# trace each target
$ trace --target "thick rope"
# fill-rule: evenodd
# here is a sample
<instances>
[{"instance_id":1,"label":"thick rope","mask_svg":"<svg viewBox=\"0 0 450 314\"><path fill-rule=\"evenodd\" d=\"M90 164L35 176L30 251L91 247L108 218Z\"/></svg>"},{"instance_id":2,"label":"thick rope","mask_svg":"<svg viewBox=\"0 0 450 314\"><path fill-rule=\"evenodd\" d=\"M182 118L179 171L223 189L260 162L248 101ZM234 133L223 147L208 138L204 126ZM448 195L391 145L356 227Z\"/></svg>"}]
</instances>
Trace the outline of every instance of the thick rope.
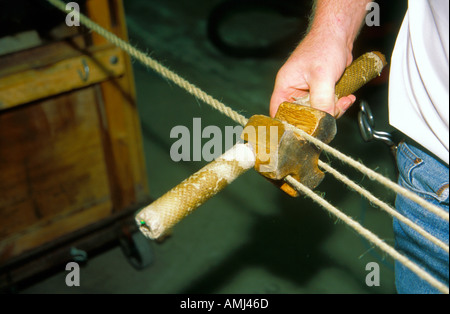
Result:
<instances>
[{"instance_id":1,"label":"thick rope","mask_svg":"<svg viewBox=\"0 0 450 314\"><path fill-rule=\"evenodd\" d=\"M80 21L87 27L96 32L126 52L133 57L165 78L171 81L191 94L241 125L245 125L248 119L243 116L181 77L144 53L133 47L127 42L97 24L84 15L80 13ZM300 192L305 194L343 221L367 239L376 245L381 249L413 271L421 278L427 281L442 292L449 294L449 289L407 258L399 253L380 239L377 236L343 213L296 180L292 176L288 176L284 179ZM297 133L337 158L354 167L371 178L391 188L398 193L414 201L433 212L444 219L449 220L448 213L440 214L441 209L427 202L413 193L399 186L393 182L336 150L324 143L316 139L300 129L294 128ZM46 0L50 3L65 13L66 4L59 0Z\"/></svg>"},{"instance_id":2,"label":"thick rope","mask_svg":"<svg viewBox=\"0 0 450 314\"><path fill-rule=\"evenodd\" d=\"M294 132L295 132L333 156L353 167L373 180L375 180L391 189L395 192L402 195L415 202L444 220L449 221L449 214L442 209L428 202L416 194L408 190L387 178L379 174L361 163L342 153L312 136L300 129L293 127Z\"/></svg>"},{"instance_id":3,"label":"thick rope","mask_svg":"<svg viewBox=\"0 0 450 314\"><path fill-rule=\"evenodd\" d=\"M286 181L293 186L297 190L305 194L323 207L339 219L343 221L357 232L368 240L373 243L396 260L398 260L421 278L429 283L440 291L447 294L449 293L449 288L429 274L406 257L399 253L370 231L351 218L340 211L324 199L308 188L291 177L287 177Z\"/></svg>"},{"instance_id":4,"label":"thick rope","mask_svg":"<svg viewBox=\"0 0 450 314\"><path fill-rule=\"evenodd\" d=\"M328 173L332 174L335 178L339 180L363 196L372 203L378 206L392 216L396 218L407 225L420 234L425 238L449 253L449 246L439 239L430 234L422 228L413 222L409 219L399 213L393 208L384 202L377 198L371 193L354 182L344 175L340 173L329 165L323 161L319 160L319 166L323 169Z\"/></svg>"}]
</instances>

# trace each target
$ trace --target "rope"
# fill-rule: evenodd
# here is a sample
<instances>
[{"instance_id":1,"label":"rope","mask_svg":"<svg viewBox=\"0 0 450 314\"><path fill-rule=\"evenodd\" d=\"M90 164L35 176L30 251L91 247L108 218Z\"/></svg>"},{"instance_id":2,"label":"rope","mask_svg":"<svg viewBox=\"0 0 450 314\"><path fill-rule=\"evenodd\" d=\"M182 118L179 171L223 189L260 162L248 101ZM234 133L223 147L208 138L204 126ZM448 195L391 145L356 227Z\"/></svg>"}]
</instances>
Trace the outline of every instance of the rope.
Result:
<instances>
[{"instance_id":1,"label":"rope","mask_svg":"<svg viewBox=\"0 0 450 314\"><path fill-rule=\"evenodd\" d=\"M127 42L97 24L84 15L80 13L80 21L87 27L96 32L126 52L130 55L165 78L174 83L194 96L230 118L239 124L244 125L249 121L245 117L208 94L164 66L146 54L133 47ZM444 293L448 294L450 289L427 273L421 268L402 255L371 232L349 217L312 191L290 176L286 176L285 180L300 192L302 192L340 219L346 223L361 235L376 245L381 249L410 269L420 277ZM294 128L294 131L332 155L352 166L372 179L376 180L392 189L396 192L416 202L445 220L449 220L448 213L441 214L442 209L427 202L416 195L338 151L308 134L300 129ZM376 198L369 192L356 185L356 184L327 165L320 161L320 166L342 180L347 184L370 199L375 203L381 204L381 207L388 212L392 211L399 215L397 212ZM430 235L417 226L412 227L429 240L443 248L448 252L448 247ZM59 0L46 0L50 3L65 13L65 3ZM400 215L399 219L411 226L412 222Z\"/></svg>"},{"instance_id":2,"label":"rope","mask_svg":"<svg viewBox=\"0 0 450 314\"><path fill-rule=\"evenodd\" d=\"M420 234L425 238L449 253L449 246L440 240L430 234L422 228L410 220L399 213L393 208L384 202L377 198L371 193L354 182L344 175L340 173L329 165L320 160L319 161L319 166L339 180L363 196L367 199L372 203L378 206L392 216L396 218L410 227Z\"/></svg>"},{"instance_id":3,"label":"rope","mask_svg":"<svg viewBox=\"0 0 450 314\"><path fill-rule=\"evenodd\" d=\"M357 222L337 209L337 208L332 205L305 186L291 177L287 177L286 181L298 190L302 192L326 209L339 219L343 221L361 235L387 253L393 258L397 260L407 267L420 277L428 282L440 291L447 294L449 293L449 288L429 274L406 257L399 253L393 248L387 244L370 231L362 226Z\"/></svg>"},{"instance_id":4,"label":"rope","mask_svg":"<svg viewBox=\"0 0 450 314\"><path fill-rule=\"evenodd\" d=\"M375 180L391 189L397 193L402 195L415 202L436 215L448 222L449 220L449 214L442 209L428 202L414 193L406 189L401 186L360 163L319 140L300 129L292 127L294 132L302 136L331 155L353 167L373 180Z\"/></svg>"}]
</instances>

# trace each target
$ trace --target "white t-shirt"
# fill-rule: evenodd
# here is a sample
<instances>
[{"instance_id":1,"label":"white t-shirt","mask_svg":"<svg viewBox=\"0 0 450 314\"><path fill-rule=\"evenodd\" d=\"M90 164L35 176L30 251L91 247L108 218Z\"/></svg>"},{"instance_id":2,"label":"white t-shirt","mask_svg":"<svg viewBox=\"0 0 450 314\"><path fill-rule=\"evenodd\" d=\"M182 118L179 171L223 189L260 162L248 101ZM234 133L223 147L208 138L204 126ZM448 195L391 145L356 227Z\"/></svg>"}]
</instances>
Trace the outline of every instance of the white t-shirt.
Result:
<instances>
[{"instance_id":1,"label":"white t-shirt","mask_svg":"<svg viewBox=\"0 0 450 314\"><path fill-rule=\"evenodd\" d=\"M447 164L449 164L449 0L409 0L409 6L399 33L395 46L391 62L389 92L389 118L390 124L423 146Z\"/></svg>"}]
</instances>

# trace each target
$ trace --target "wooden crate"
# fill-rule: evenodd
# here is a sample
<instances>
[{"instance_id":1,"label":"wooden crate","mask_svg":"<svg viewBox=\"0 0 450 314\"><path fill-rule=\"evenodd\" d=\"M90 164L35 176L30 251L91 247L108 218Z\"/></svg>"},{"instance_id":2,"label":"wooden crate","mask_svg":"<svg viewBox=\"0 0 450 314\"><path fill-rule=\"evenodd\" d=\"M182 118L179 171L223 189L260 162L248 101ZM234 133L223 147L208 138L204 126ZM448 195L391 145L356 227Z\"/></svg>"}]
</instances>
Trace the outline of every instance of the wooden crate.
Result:
<instances>
[{"instance_id":1,"label":"wooden crate","mask_svg":"<svg viewBox=\"0 0 450 314\"><path fill-rule=\"evenodd\" d=\"M5 287L71 258L67 248L76 245L82 249L92 249L111 239L132 220L131 214L141 206L149 202L149 197L139 120L136 103L132 70L129 56L96 34L87 32L80 27L74 33L72 28L67 32L70 36L35 47L0 56L0 287ZM86 14L93 20L120 37L127 39L122 0L87 0L84 7ZM63 23L65 17L61 12L59 17Z\"/></svg>"}]
</instances>

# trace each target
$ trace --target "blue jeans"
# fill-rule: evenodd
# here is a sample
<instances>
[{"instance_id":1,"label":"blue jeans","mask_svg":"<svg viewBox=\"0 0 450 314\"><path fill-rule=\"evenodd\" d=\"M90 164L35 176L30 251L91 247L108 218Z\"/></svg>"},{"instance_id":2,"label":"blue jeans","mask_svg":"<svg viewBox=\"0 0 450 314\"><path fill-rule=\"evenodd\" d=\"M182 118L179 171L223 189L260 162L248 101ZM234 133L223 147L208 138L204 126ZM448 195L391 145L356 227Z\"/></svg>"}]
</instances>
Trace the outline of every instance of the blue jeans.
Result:
<instances>
[{"instance_id":1,"label":"blue jeans","mask_svg":"<svg viewBox=\"0 0 450 314\"><path fill-rule=\"evenodd\" d=\"M420 149L410 144L402 143L398 146L397 157L397 163L399 171L399 184L412 191L431 203L437 205L448 213L449 209L449 170L447 166ZM442 249L424 238L418 233L394 218L393 226L395 237L395 248L424 269L434 277L448 286L449 282L449 255ZM398 212L420 226L425 230L447 244L449 243L449 223L426 210L407 198L397 194L395 205ZM400 263L396 261L395 268L395 277L397 293L419 294L440 293L439 291Z\"/></svg>"}]
</instances>

